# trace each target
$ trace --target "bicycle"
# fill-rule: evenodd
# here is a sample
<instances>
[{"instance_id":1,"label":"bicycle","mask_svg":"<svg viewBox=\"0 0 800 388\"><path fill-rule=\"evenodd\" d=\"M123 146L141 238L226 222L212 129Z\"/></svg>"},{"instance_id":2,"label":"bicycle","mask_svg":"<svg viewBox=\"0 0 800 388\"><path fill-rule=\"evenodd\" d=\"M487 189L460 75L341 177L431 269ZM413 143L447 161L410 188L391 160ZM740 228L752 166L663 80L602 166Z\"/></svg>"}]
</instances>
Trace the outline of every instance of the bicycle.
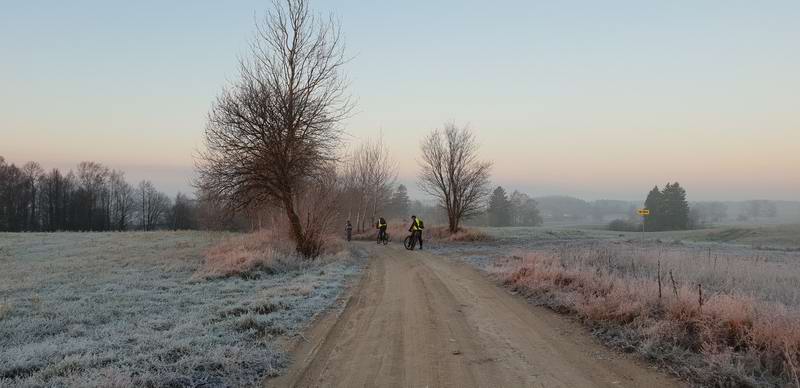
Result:
<instances>
[{"instance_id":1,"label":"bicycle","mask_svg":"<svg viewBox=\"0 0 800 388\"><path fill-rule=\"evenodd\" d=\"M406 237L404 241L404 247L408 250L414 250L416 245L417 239L416 240L415 235L412 231L412 234Z\"/></svg>"},{"instance_id":2,"label":"bicycle","mask_svg":"<svg viewBox=\"0 0 800 388\"><path fill-rule=\"evenodd\" d=\"M383 235L382 237L380 232L379 231L377 239L377 243L379 246L382 242L384 246L385 245L389 245L388 244L390 240L390 237L388 233L388 232L383 233Z\"/></svg>"}]
</instances>

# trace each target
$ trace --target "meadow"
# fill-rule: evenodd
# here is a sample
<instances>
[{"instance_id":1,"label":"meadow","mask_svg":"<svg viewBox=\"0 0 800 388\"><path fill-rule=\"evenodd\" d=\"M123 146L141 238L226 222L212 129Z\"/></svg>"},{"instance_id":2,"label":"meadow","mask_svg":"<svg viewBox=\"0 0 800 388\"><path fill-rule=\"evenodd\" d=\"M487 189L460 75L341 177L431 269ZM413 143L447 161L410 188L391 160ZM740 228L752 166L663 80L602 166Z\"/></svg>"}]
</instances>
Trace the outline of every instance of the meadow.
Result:
<instances>
[{"instance_id":1,"label":"meadow","mask_svg":"<svg viewBox=\"0 0 800 388\"><path fill-rule=\"evenodd\" d=\"M444 244L436 248L439 252L477 266L514 292L522 294L532 302L578 318L587 324L600 339L624 351L636 352L668 371L703 386L800 386L798 371L800 364L800 252L795 225L722 228L706 230L650 233L643 237L637 233L621 233L583 227L490 228L483 230L494 239L482 245Z\"/></svg>"},{"instance_id":2,"label":"meadow","mask_svg":"<svg viewBox=\"0 0 800 388\"><path fill-rule=\"evenodd\" d=\"M288 362L279 342L302 331L320 312L333 306L351 276L359 271L362 261L347 253L324 257L311 263L303 263L281 256L275 251L258 251L259 244L246 237L225 233L197 232L146 232L142 233L102 233L0 234L0 386L146 386L259 386L265 377L277 374ZM232 255L219 255L219 245L226 251L231 244L241 248Z\"/></svg>"}]
</instances>

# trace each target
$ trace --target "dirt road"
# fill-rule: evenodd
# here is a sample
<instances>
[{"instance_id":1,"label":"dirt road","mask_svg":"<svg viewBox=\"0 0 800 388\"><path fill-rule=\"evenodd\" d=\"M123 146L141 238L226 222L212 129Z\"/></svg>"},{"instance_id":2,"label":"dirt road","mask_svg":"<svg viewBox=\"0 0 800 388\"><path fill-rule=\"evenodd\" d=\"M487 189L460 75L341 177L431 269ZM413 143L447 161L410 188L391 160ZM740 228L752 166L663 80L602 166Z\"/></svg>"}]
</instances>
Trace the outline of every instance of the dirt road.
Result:
<instances>
[{"instance_id":1,"label":"dirt road","mask_svg":"<svg viewBox=\"0 0 800 388\"><path fill-rule=\"evenodd\" d=\"M294 353L294 365L284 377L266 382L268 386L327 387L653 387L678 386L675 381L638 363L602 348L576 323L542 308L534 307L488 281L479 273L466 265L418 251L410 252L398 247L371 247L373 254L367 271L338 320L333 317L321 320L307 335L309 342L302 344Z\"/></svg>"}]
</instances>

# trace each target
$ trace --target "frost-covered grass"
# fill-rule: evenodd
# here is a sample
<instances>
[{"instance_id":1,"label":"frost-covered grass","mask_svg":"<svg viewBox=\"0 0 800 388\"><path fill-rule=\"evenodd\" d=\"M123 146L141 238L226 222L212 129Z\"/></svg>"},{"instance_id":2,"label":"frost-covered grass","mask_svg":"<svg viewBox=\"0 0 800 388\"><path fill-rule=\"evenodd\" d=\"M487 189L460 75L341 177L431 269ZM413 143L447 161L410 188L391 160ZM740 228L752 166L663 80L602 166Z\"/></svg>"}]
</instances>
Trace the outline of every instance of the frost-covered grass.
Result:
<instances>
[{"instance_id":1,"label":"frost-covered grass","mask_svg":"<svg viewBox=\"0 0 800 388\"><path fill-rule=\"evenodd\" d=\"M589 239L627 241L639 241L644 237L645 241L652 242L684 242L721 243L759 250L800 251L800 225L786 224L788 225L757 225L717 226L710 228L679 231L647 232L643 235L639 232L622 232L605 230L603 226L551 226L500 228L481 228L493 237L503 240L507 243L515 241L528 243L538 241Z\"/></svg>"},{"instance_id":2,"label":"frost-covered grass","mask_svg":"<svg viewBox=\"0 0 800 388\"><path fill-rule=\"evenodd\" d=\"M643 244L634 234L630 236L600 231L540 228L486 228L487 232L496 238L492 241L473 244L437 244L430 247L446 255L455 256L480 268L485 269L493 264L496 259L531 252L554 254L565 260L596 265L612 271L627 271L640 278L646 277L655 278L660 260L663 274L672 271L677 282L696 285L701 284L711 292L740 295L800 308L800 251L787 249L779 250L768 250L739 243L702 240L698 241L675 239L669 239L665 233L661 235L662 239L646 238ZM699 240L698 234L688 235ZM762 234L771 229L762 229Z\"/></svg>"},{"instance_id":3,"label":"frost-covered grass","mask_svg":"<svg viewBox=\"0 0 800 388\"><path fill-rule=\"evenodd\" d=\"M663 367L702 386L800 386L800 251L790 248L789 227L784 226L750 231L722 229L716 230L654 233L641 240L638 234L585 229L553 228L486 228L495 239L487 243L434 245L433 250L481 268L512 289L528 297L531 302L549 307L556 311L575 315L589 325L599 337L617 348L639 353ZM761 241L784 244L782 249L765 249ZM659 272L662 278L659 297Z\"/></svg>"},{"instance_id":4,"label":"frost-covered grass","mask_svg":"<svg viewBox=\"0 0 800 388\"><path fill-rule=\"evenodd\" d=\"M238 276L210 279L194 276L204 266L204 254L210 246L231 235L200 232L155 232L151 233L98 233L0 234L0 386L258 386L264 377L277 374L287 361L276 343L281 336L289 336L303 329L317 313L331 306L344 287L346 278L359 270L358 260L324 259L288 272L245 277Z\"/></svg>"}]
</instances>

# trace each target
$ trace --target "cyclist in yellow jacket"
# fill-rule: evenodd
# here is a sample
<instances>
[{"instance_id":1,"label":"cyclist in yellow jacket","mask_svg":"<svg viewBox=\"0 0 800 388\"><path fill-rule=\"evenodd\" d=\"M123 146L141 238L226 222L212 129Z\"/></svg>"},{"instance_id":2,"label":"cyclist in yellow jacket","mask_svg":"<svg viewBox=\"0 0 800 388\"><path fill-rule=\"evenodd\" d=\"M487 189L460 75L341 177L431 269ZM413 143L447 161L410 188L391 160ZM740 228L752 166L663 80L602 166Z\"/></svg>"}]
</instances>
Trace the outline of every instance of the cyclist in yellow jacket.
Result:
<instances>
[{"instance_id":1,"label":"cyclist in yellow jacket","mask_svg":"<svg viewBox=\"0 0 800 388\"><path fill-rule=\"evenodd\" d=\"M409 230L412 234L412 245L415 239L419 244L420 250L423 250L423 242L422 233L424 228L424 224L422 220L414 215L412 215L412 222Z\"/></svg>"}]
</instances>

